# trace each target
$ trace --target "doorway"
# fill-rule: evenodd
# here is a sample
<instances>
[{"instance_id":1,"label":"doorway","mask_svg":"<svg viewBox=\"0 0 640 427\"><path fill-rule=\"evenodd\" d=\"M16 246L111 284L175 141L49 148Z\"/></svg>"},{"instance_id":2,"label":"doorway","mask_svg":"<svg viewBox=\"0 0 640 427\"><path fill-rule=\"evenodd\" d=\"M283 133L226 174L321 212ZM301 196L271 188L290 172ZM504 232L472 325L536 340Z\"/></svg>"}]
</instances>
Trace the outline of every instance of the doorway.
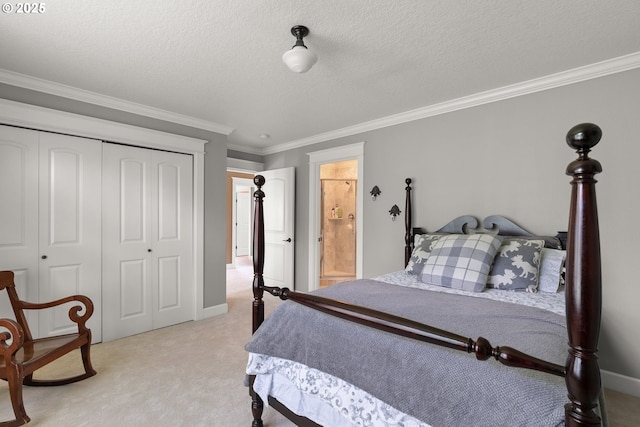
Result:
<instances>
[{"instance_id":1,"label":"doorway","mask_svg":"<svg viewBox=\"0 0 640 427\"><path fill-rule=\"evenodd\" d=\"M321 196L320 210L321 220L320 271L319 283L321 287L329 286L340 282L356 279L356 244L357 160L349 160L340 162L324 164L320 166Z\"/></svg>"},{"instance_id":2,"label":"doorway","mask_svg":"<svg viewBox=\"0 0 640 427\"><path fill-rule=\"evenodd\" d=\"M235 268L238 238L241 246L246 246L246 241L251 241L251 224L248 224L248 231L243 225L237 226L238 218L238 193L242 193L248 192L248 200L241 194L239 204L243 212L240 212L240 222L251 221L253 180L254 172L245 171L239 171L227 170L227 191L226 236L226 259L227 269ZM240 248L241 253L245 248ZM248 212L243 210L248 208Z\"/></svg>"},{"instance_id":3,"label":"doorway","mask_svg":"<svg viewBox=\"0 0 640 427\"><path fill-rule=\"evenodd\" d=\"M310 291L320 288L320 279L322 272L320 260L324 245L322 234L322 212L321 208L322 198L322 178L332 178L341 180L346 187L346 181L351 181L351 185L354 189L355 205L354 216L351 226L355 241L355 276L348 276L357 279L362 277L363 261L363 224L361 220L364 204L363 200L364 152L364 142L307 153L309 160L309 253L308 290ZM326 165L339 164L346 161L353 161L353 174L346 175L321 176L321 168ZM346 214L346 221L345 225L349 223L349 213L343 210L343 219ZM335 208L335 201L332 207ZM329 207L329 217L331 207Z\"/></svg>"},{"instance_id":4,"label":"doorway","mask_svg":"<svg viewBox=\"0 0 640 427\"><path fill-rule=\"evenodd\" d=\"M252 198L254 187L252 179L239 176L232 176L231 201L232 207L230 227L231 225L231 262L234 268L238 257L249 256L251 251L252 231Z\"/></svg>"},{"instance_id":5,"label":"doorway","mask_svg":"<svg viewBox=\"0 0 640 427\"><path fill-rule=\"evenodd\" d=\"M236 197L235 202L236 206L235 213L235 230L236 242L235 246L236 252L236 258L249 256L250 252L252 236L251 223L251 202L252 188L247 186L239 186L236 190Z\"/></svg>"}]
</instances>

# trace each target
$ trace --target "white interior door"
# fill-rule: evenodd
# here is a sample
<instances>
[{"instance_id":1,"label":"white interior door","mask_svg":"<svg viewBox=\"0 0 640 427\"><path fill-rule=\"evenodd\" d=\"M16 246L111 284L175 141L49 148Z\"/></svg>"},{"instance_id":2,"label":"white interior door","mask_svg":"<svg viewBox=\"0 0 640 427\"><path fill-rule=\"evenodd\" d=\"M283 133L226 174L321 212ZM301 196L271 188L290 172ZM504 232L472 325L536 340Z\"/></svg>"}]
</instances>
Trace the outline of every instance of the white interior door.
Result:
<instances>
[{"instance_id":1,"label":"white interior door","mask_svg":"<svg viewBox=\"0 0 640 427\"><path fill-rule=\"evenodd\" d=\"M295 289L294 278L294 248L295 238L294 234L295 214L295 171L293 167L267 171L259 173L265 177L265 182L263 189L265 196L263 204L264 208L265 236L265 262L263 274L265 285L272 286L287 287L291 289Z\"/></svg>"},{"instance_id":2,"label":"white interior door","mask_svg":"<svg viewBox=\"0 0 640 427\"><path fill-rule=\"evenodd\" d=\"M251 196L249 187L239 187L236 193L236 210L236 256L247 256L250 254L251 228Z\"/></svg>"},{"instance_id":3,"label":"white interior door","mask_svg":"<svg viewBox=\"0 0 640 427\"><path fill-rule=\"evenodd\" d=\"M191 156L106 143L103 146L104 191L103 204L104 215L103 228L103 298L104 308L103 334L106 341L193 319L195 314L195 282L193 276L193 181Z\"/></svg>"}]
</instances>

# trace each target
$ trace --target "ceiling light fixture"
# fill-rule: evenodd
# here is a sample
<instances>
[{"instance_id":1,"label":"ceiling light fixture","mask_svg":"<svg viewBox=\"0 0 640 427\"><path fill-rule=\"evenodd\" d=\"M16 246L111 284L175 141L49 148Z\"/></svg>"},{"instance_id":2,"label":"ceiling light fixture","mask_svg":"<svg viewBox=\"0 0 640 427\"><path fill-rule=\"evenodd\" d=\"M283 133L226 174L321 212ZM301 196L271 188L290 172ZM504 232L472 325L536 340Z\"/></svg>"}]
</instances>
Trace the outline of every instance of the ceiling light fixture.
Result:
<instances>
[{"instance_id":1,"label":"ceiling light fixture","mask_svg":"<svg viewBox=\"0 0 640 427\"><path fill-rule=\"evenodd\" d=\"M309 34L309 29L306 27L301 25L292 26L291 32L296 38L296 43L291 49L284 53L282 57L283 61L288 67L288 68L297 73L303 73L308 71L317 62L317 56L304 45L303 38Z\"/></svg>"}]
</instances>

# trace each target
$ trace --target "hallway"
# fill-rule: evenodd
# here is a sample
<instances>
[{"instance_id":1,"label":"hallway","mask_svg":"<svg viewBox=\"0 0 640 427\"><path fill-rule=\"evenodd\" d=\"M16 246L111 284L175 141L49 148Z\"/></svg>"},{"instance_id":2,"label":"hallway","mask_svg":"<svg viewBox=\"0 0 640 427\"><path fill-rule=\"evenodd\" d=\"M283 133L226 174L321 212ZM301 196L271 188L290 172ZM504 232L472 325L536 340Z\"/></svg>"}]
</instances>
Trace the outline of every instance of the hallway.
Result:
<instances>
[{"instance_id":1,"label":"hallway","mask_svg":"<svg viewBox=\"0 0 640 427\"><path fill-rule=\"evenodd\" d=\"M242 257L236 257L235 262L235 268L227 269L226 289L227 295L249 290L252 288L253 274L253 267L252 258L248 256L244 256Z\"/></svg>"}]
</instances>

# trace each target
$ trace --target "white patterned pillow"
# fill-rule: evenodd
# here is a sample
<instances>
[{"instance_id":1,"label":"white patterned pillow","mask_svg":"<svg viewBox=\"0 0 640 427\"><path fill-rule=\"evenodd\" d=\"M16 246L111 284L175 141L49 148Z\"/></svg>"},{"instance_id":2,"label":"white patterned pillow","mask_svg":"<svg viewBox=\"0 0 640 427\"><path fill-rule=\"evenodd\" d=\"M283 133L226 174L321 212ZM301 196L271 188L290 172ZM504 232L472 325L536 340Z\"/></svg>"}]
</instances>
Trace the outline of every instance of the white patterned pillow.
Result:
<instances>
[{"instance_id":1,"label":"white patterned pillow","mask_svg":"<svg viewBox=\"0 0 640 427\"><path fill-rule=\"evenodd\" d=\"M416 237L412 254L408 263L404 270L410 274L419 275L421 272L432 249L437 241L443 235L425 234L421 234Z\"/></svg>"},{"instance_id":2,"label":"white patterned pillow","mask_svg":"<svg viewBox=\"0 0 640 427\"><path fill-rule=\"evenodd\" d=\"M488 278L487 287L508 290L525 292L538 292L539 274L539 268L541 256L541 251L545 244L545 240L540 240L513 238L505 238L498 251L495 261Z\"/></svg>"},{"instance_id":3,"label":"white patterned pillow","mask_svg":"<svg viewBox=\"0 0 640 427\"><path fill-rule=\"evenodd\" d=\"M560 250L547 248L543 248L541 252L541 258L539 270L539 292L557 293L563 283L563 275L566 253L564 250Z\"/></svg>"},{"instance_id":4,"label":"white patterned pillow","mask_svg":"<svg viewBox=\"0 0 640 427\"><path fill-rule=\"evenodd\" d=\"M422 271L421 281L425 283L467 291L480 292L485 289L488 274L494 259L501 244L501 238L490 234L475 234L473 235L449 235L441 237L436 243Z\"/></svg>"}]
</instances>

